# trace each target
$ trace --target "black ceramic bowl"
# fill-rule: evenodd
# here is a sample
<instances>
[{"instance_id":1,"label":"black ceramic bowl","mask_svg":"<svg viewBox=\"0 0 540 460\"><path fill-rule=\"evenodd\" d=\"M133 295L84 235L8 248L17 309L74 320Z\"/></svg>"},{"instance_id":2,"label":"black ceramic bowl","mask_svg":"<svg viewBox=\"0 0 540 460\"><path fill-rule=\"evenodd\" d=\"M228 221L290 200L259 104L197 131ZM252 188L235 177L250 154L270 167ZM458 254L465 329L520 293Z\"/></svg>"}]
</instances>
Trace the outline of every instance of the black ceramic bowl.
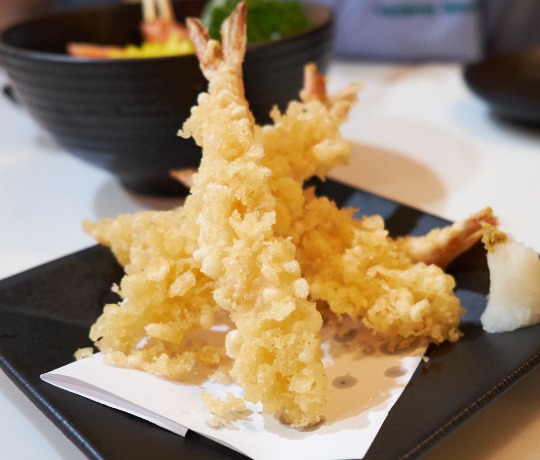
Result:
<instances>
[{"instance_id":1,"label":"black ceramic bowl","mask_svg":"<svg viewBox=\"0 0 540 460\"><path fill-rule=\"evenodd\" d=\"M540 47L528 49L496 55L479 62L470 65L465 68L464 77L467 84L472 91L487 102L495 115L514 121L533 125L540 126Z\"/></svg>"},{"instance_id":2,"label":"black ceramic bowl","mask_svg":"<svg viewBox=\"0 0 540 460\"><path fill-rule=\"evenodd\" d=\"M124 4L61 13L18 25L7 30L0 39L0 62L5 67L16 95L32 116L61 146L81 159L111 171L127 189L141 194L173 195L186 193L186 189L169 177L169 170L199 166L200 151L193 141L179 138L176 133L186 119L200 92L206 89L207 84L199 69L197 59L193 55L161 58L100 60L94 59L75 59L65 54L66 44L71 41L121 45L139 42L140 5ZM306 11L314 25L310 31L277 41L249 46L244 64L246 95L257 121L261 123L268 121L268 112L275 103L283 109L289 100L296 98L302 85L304 63L315 62L323 73L332 54L332 18L329 9L316 5L306 5ZM177 20L199 15L204 4L202 0L175 1Z\"/></svg>"}]
</instances>

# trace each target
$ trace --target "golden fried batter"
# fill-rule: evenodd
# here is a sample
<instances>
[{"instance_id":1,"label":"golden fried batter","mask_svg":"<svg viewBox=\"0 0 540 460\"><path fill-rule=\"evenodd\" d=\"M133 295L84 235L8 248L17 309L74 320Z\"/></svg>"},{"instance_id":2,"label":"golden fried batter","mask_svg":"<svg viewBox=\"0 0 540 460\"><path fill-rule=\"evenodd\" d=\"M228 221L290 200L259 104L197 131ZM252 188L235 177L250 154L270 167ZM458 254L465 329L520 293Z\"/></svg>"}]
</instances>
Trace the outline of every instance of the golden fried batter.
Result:
<instances>
[{"instance_id":1,"label":"golden fried batter","mask_svg":"<svg viewBox=\"0 0 540 460\"><path fill-rule=\"evenodd\" d=\"M231 375L244 389L246 399L253 402L262 401L266 413L282 413L285 420L295 426L304 426L317 423L326 398L327 386L319 335L322 319L314 304L307 300L309 289L307 282L301 277L300 267L295 258L295 247L289 238L275 235L273 228L276 217L276 201L268 184L271 171L263 165L264 148L254 135L254 122L244 97L241 69L245 48L245 5L241 4L235 15L226 24L223 35L223 47L208 39L200 23L194 20L187 23L192 36L196 36L196 54L205 56L212 65L207 67L202 60L203 71L209 78L209 92L200 96L198 105L184 125L181 135L193 137L203 150L203 157L198 174L194 178L191 199L185 206L191 205L193 200L200 201L198 247L193 256L203 272L215 281L214 299L219 306L228 312L236 327L226 338L226 353L234 359Z\"/></svg>"},{"instance_id":2,"label":"golden fried batter","mask_svg":"<svg viewBox=\"0 0 540 460\"><path fill-rule=\"evenodd\" d=\"M245 98L241 71L245 50L245 5L242 1L222 30L223 44L211 40L198 20L189 20L188 27L204 74L209 81L208 91L202 94L179 135L194 138L203 153L199 171L192 176L193 185L183 207L170 211L147 211L83 225L85 230L111 249L126 271L118 289L122 302L107 306L89 334L111 363L135 367L184 381L213 375L223 377L227 371L243 387L246 401L262 402L265 412L278 415L295 427L317 424L328 395L320 341L322 319L315 302L326 303L334 313L363 321L376 334L386 339L390 347L406 346L420 336L437 343L459 339L459 318L463 311L453 291L455 280L432 262L448 262L480 238L480 221L495 221L490 212L484 212L465 221L418 238L390 239L381 216L352 217L356 210L338 209L336 204L303 188L305 180L315 175L323 179L331 168L348 162L351 146L338 132L356 98L358 85L350 85L331 98L327 94L324 80L311 65L307 67L301 101L292 101L285 113L273 109L271 126L256 126ZM213 326L230 322L226 339Z\"/></svg>"}]
</instances>

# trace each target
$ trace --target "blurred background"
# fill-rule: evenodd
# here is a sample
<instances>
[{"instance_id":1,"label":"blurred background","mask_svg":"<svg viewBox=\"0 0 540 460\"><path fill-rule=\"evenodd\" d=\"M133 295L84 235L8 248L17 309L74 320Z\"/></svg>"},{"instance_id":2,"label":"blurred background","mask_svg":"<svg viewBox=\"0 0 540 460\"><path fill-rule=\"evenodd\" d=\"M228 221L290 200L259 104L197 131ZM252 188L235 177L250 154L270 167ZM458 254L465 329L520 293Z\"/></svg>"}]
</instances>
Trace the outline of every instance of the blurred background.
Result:
<instances>
[{"instance_id":1,"label":"blurred background","mask_svg":"<svg viewBox=\"0 0 540 460\"><path fill-rule=\"evenodd\" d=\"M446 60L473 61L492 54L525 48L540 44L540 0L433 0L419 1L407 0L314 0L314 2L333 7L336 15L336 29L335 50L338 55L356 58L402 60L442 59ZM54 11L90 6L124 2L133 3L141 0L1 0L0 5L0 30L20 22Z\"/></svg>"}]
</instances>

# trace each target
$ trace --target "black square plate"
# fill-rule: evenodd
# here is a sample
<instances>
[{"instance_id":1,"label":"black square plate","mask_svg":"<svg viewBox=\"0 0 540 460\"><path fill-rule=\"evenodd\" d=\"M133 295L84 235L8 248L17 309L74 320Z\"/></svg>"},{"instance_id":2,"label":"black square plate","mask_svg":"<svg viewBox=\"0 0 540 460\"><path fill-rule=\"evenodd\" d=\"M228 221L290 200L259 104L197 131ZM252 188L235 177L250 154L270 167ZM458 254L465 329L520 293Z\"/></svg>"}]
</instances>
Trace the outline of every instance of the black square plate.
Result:
<instances>
[{"instance_id":1,"label":"black square plate","mask_svg":"<svg viewBox=\"0 0 540 460\"><path fill-rule=\"evenodd\" d=\"M89 327L101 312L103 305L111 300L110 285L121 278L122 271L106 248L95 246L0 281L0 366L31 400L91 459L205 459L210 458L241 459L242 455L193 432L183 438L135 417L72 394L41 381L39 375L71 362L75 349L91 345L88 336ZM406 389L389 414L365 459L390 459L418 457L508 388L540 363L540 325L502 334L486 334L481 327L478 319L485 306L490 279L482 246L478 245L453 263L449 270L456 278L458 294L468 311L462 322L463 339L454 344L446 344L428 349L429 360L420 364ZM445 221L411 208L332 181L317 184L319 194L327 195L340 205L358 208L365 214L382 214L392 235L425 233L431 228L447 225Z\"/></svg>"}]
</instances>

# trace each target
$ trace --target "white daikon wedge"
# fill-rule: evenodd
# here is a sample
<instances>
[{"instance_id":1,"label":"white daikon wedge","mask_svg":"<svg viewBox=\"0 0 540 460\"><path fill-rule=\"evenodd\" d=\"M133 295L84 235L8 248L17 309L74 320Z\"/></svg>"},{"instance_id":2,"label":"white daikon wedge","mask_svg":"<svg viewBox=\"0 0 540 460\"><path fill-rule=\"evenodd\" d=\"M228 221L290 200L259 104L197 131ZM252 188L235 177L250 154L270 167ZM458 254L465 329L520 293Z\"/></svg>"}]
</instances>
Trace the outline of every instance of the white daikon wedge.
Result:
<instances>
[{"instance_id":1,"label":"white daikon wedge","mask_svg":"<svg viewBox=\"0 0 540 460\"><path fill-rule=\"evenodd\" d=\"M484 234L482 240L487 250L487 260L490 278L490 286L487 305L481 317L481 322L484 330L488 332L504 332L513 330L540 322L540 259L535 250L516 240L493 225L483 224Z\"/></svg>"}]
</instances>

